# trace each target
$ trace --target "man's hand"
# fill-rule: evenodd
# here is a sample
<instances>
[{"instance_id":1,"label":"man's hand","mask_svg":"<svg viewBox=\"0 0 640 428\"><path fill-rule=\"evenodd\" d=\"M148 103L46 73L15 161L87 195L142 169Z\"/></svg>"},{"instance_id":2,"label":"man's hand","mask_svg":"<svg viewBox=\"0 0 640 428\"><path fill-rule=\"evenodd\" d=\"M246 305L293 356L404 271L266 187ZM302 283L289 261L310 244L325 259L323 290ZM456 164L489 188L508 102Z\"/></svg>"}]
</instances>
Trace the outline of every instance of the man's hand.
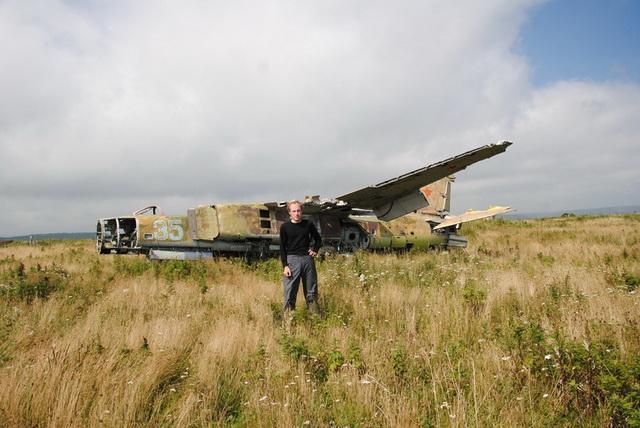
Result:
<instances>
[{"instance_id":1,"label":"man's hand","mask_svg":"<svg viewBox=\"0 0 640 428\"><path fill-rule=\"evenodd\" d=\"M284 269L284 275L287 277L291 277L292 274L290 269L289 266L285 266Z\"/></svg>"},{"instance_id":2,"label":"man's hand","mask_svg":"<svg viewBox=\"0 0 640 428\"><path fill-rule=\"evenodd\" d=\"M312 249L309 249L308 252L309 255L313 257L315 257L317 254L317 252Z\"/></svg>"}]
</instances>

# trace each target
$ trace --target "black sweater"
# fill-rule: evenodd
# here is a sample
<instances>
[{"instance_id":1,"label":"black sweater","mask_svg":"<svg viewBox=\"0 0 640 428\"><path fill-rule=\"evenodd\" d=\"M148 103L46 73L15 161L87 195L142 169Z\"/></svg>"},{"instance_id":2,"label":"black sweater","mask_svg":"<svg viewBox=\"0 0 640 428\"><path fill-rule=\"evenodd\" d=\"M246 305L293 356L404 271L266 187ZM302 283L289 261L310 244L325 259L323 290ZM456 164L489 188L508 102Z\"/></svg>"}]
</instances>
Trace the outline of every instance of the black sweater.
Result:
<instances>
[{"instance_id":1,"label":"black sweater","mask_svg":"<svg viewBox=\"0 0 640 428\"><path fill-rule=\"evenodd\" d=\"M281 259L283 266L287 266L287 255L308 255L308 250L313 249L316 253L321 246L321 238L314 224L305 219L298 223L293 223L289 220L280 227L280 249ZM313 240L313 245L311 246L311 240Z\"/></svg>"}]
</instances>

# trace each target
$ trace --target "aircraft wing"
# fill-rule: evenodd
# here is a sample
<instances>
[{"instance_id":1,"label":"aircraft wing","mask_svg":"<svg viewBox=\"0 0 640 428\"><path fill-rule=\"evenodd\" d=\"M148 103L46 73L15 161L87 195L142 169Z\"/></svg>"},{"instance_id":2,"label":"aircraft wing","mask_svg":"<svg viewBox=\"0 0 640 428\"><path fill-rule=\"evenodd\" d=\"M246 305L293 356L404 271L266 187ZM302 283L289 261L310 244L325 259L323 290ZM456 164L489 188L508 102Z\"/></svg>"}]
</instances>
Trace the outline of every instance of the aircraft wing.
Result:
<instances>
[{"instance_id":1,"label":"aircraft wing","mask_svg":"<svg viewBox=\"0 0 640 428\"><path fill-rule=\"evenodd\" d=\"M470 210L463 214L456 216L451 216L447 218L435 227L432 230L436 230L445 228L459 224L472 221L495 216L495 215L502 214L514 211L511 207L506 207L496 206L483 211L478 211Z\"/></svg>"},{"instance_id":2,"label":"aircraft wing","mask_svg":"<svg viewBox=\"0 0 640 428\"><path fill-rule=\"evenodd\" d=\"M374 185L366 187L336 198L354 208L373 210L378 218L386 221L394 219L429 205L421 192L420 188L464 169L470 165L503 152L513 143L506 141L497 143L483 146L443 161L435 163Z\"/></svg>"}]
</instances>

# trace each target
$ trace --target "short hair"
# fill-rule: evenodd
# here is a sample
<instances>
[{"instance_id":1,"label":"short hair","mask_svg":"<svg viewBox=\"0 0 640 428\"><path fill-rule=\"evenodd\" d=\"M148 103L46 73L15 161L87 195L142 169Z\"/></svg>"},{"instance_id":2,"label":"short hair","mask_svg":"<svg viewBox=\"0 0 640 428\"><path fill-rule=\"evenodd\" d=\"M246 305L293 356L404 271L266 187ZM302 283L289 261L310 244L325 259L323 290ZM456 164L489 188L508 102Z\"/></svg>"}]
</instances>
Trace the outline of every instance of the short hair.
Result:
<instances>
[{"instance_id":1,"label":"short hair","mask_svg":"<svg viewBox=\"0 0 640 428\"><path fill-rule=\"evenodd\" d=\"M296 204L300 206L300 207L302 211L302 203L299 201L294 199L288 202L287 203L287 211L290 212L290 208L291 206Z\"/></svg>"}]
</instances>

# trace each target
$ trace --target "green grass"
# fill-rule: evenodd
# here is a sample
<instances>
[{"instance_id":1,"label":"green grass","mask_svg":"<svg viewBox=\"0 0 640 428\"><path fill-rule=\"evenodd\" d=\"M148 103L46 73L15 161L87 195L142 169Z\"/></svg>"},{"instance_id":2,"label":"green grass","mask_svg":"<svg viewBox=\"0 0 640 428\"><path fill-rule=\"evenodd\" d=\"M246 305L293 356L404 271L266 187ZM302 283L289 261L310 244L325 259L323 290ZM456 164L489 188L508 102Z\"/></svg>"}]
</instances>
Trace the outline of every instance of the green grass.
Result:
<instances>
[{"instance_id":1,"label":"green grass","mask_svg":"<svg viewBox=\"0 0 640 428\"><path fill-rule=\"evenodd\" d=\"M249 426L397 426L640 426L640 277L639 216L575 217L542 220L478 222L462 230L472 237L467 251L334 255L318 261L322 318L307 311L301 297L290 328L283 327L280 260L272 259L249 265L234 259L193 262L151 262L140 256L94 255L91 242L51 242L35 246L13 243L0 251L0 426L68 425Z\"/></svg>"}]
</instances>

